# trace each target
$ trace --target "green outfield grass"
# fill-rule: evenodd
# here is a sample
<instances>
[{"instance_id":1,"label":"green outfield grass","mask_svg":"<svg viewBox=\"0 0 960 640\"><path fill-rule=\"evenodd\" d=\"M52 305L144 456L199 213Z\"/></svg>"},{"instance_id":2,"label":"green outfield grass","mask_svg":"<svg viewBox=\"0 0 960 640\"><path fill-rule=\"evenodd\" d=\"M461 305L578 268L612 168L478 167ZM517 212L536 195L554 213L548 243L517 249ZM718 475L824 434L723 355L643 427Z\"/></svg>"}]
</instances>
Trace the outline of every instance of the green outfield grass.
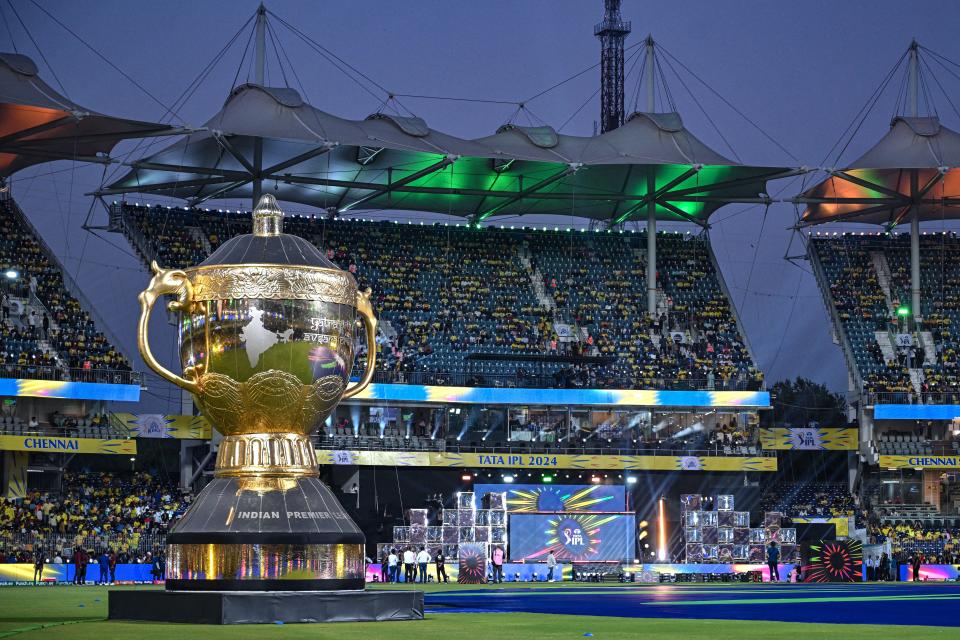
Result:
<instances>
[{"instance_id":1,"label":"green outfield grass","mask_svg":"<svg viewBox=\"0 0 960 640\"><path fill-rule=\"evenodd\" d=\"M875 625L846 625L696 620L646 619L526 614L429 614L425 621L381 623L346 623L326 625L248 625L227 627L117 622L107 621L107 587L0 587L0 639L131 640L218 638L235 640L292 639L370 640L396 634L414 634L417 640L479 640L483 638L526 639L579 639L589 632L596 640L649 638L660 640L707 638L722 640L816 639L847 640L894 638L901 640L960 637L960 629L938 627L895 627ZM430 585L425 590L463 589L454 585ZM148 587L110 587L123 589Z\"/></svg>"}]
</instances>

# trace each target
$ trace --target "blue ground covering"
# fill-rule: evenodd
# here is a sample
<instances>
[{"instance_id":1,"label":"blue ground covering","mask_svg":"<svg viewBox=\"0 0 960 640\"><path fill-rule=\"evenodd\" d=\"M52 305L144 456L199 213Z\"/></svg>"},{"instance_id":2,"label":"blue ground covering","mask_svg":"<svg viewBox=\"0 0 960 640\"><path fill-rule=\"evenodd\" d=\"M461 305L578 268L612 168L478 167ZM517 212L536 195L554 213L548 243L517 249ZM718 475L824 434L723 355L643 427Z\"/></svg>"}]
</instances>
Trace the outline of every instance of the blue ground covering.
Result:
<instances>
[{"instance_id":1,"label":"blue ground covering","mask_svg":"<svg viewBox=\"0 0 960 640\"><path fill-rule=\"evenodd\" d=\"M648 618L686 618L865 624L922 625L960 627L960 584L950 583L843 584L834 583L789 585L747 584L631 585L604 587L569 587L542 589L534 587L430 593L425 597L428 612L516 612Z\"/></svg>"}]
</instances>

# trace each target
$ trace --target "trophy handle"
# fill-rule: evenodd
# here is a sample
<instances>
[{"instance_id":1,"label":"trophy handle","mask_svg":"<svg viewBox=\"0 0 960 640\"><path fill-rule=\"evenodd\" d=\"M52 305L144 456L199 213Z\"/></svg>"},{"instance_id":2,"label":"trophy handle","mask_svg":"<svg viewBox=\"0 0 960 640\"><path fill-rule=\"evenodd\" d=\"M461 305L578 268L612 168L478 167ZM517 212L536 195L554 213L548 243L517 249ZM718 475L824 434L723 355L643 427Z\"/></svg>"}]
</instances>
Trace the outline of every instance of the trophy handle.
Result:
<instances>
[{"instance_id":1,"label":"trophy handle","mask_svg":"<svg viewBox=\"0 0 960 640\"><path fill-rule=\"evenodd\" d=\"M194 381L186 379L166 369L154 357L149 345L148 328L151 312L156 301L163 295L175 294L178 299L169 303L168 308L173 311L186 310L192 298L192 285L183 270L162 270L154 260L150 265L154 275L147 289L138 296L141 312L138 327L138 345L139 351L146 364L159 375L174 384L192 393L196 393L199 385Z\"/></svg>"},{"instance_id":2,"label":"trophy handle","mask_svg":"<svg viewBox=\"0 0 960 640\"><path fill-rule=\"evenodd\" d=\"M365 329L367 345L367 359L365 372L361 380L354 385L347 388L342 397L344 399L352 397L364 389L371 381L375 370L376 360L376 334L378 321L373 312L372 305L370 301L371 289L369 288L365 291L358 291L356 297L356 307L362 318Z\"/></svg>"}]
</instances>

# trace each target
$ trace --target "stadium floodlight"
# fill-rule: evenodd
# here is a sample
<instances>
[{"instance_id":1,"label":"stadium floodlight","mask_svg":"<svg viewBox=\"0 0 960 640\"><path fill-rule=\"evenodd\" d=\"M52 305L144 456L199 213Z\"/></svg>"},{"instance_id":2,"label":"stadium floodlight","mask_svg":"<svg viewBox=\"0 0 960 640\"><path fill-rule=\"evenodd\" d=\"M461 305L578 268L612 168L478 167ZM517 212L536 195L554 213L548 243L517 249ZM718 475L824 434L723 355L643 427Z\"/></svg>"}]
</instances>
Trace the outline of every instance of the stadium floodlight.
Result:
<instances>
[{"instance_id":1,"label":"stadium floodlight","mask_svg":"<svg viewBox=\"0 0 960 640\"><path fill-rule=\"evenodd\" d=\"M504 483L511 483L514 481L514 477L511 475L507 475L503 476Z\"/></svg>"},{"instance_id":2,"label":"stadium floodlight","mask_svg":"<svg viewBox=\"0 0 960 640\"><path fill-rule=\"evenodd\" d=\"M896 312L898 316L902 317L906 317L910 315L910 309L906 306L900 306L897 310Z\"/></svg>"},{"instance_id":3,"label":"stadium floodlight","mask_svg":"<svg viewBox=\"0 0 960 640\"><path fill-rule=\"evenodd\" d=\"M469 474L466 474L462 475L461 480L465 482L468 482L472 480L473 476Z\"/></svg>"},{"instance_id":4,"label":"stadium floodlight","mask_svg":"<svg viewBox=\"0 0 960 640\"><path fill-rule=\"evenodd\" d=\"M17 279L19 275L17 271L12 269L7 271L6 270L5 275L8 279L13 280Z\"/></svg>"},{"instance_id":5,"label":"stadium floodlight","mask_svg":"<svg viewBox=\"0 0 960 640\"><path fill-rule=\"evenodd\" d=\"M545 483L552 483L554 478L550 475L544 475L542 478L542 482Z\"/></svg>"},{"instance_id":6,"label":"stadium floodlight","mask_svg":"<svg viewBox=\"0 0 960 640\"><path fill-rule=\"evenodd\" d=\"M628 476L626 479L626 483L629 484L636 484L638 480L636 476Z\"/></svg>"},{"instance_id":7,"label":"stadium floodlight","mask_svg":"<svg viewBox=\"0 0 960 640\"><path fill-rule=\"evenodd\" d=\"M594 475L594 476L591 477L591 482L595 484L601 483L600 482L601 480L599 476Z\"/></svg>"}]
</instances>

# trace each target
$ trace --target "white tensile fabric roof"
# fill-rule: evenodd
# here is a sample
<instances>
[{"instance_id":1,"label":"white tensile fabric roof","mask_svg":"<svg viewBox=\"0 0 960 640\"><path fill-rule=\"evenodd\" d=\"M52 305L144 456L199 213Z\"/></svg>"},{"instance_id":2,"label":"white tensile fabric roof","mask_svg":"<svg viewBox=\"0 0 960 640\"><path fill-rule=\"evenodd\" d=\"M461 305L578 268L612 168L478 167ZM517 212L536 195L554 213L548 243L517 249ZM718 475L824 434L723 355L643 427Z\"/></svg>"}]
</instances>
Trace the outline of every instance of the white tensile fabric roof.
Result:
<instances>
[{"instance_id":1,"label":"white tensile fabric roof","mask_svg":"<svg viewBox=\"0 0 960 640\"><path fill-rule=\"evenodd\" d=\"M113 117L90 111L74 103L54 90L39 77L36 65L29 57L14 53L0 53L0 176L5 177L28 166L53 160L66 159L101 162L117 143L123 139L160 135L173 135L183 131L167 125Z\"/></svg>"},{"instance_id":2,"label":"white tensile fabric roof","mask_svg":"<svg viewBox=\"0 0 960 640\"><path fill-rule=\"evenodd\" d=\"M845 169L833 172L829 177L801 194L796 200L806 203L807 207L801 218L801 227L836 221L857 222L895 226L916 206L921 220L960 219L960 134L943 126L936 117L897 117L892 121L890 130L880 141Z\"/></svg>"},{"instance_id":3,"label":"white tensile fabric roof","mask_svg":"<svg viewBox=\"0 0 960 640\"><path fill-rule=\"evenodd\" d=\"M218 198L253 197L256 181L279 199L324 208L401 209L445 213L481 220L491 215L566 214L621 222L656 200L658 218L704 223L713 211L727 202L760 199L767 180L790 174L785 168L741 166L716 153L685 129L677 113L633 114L621 128L595 137L561 135L549 127L503 126L496 134L471 141L431 129L422 119L377 113L364 120L347 120L308 105L295 90L246 84L234 89L221 110L202 129L187 135L166 149L132 164L130 172L97 194L150 193L180 198L195 203Z\"/></svg>"}]
</instances>

